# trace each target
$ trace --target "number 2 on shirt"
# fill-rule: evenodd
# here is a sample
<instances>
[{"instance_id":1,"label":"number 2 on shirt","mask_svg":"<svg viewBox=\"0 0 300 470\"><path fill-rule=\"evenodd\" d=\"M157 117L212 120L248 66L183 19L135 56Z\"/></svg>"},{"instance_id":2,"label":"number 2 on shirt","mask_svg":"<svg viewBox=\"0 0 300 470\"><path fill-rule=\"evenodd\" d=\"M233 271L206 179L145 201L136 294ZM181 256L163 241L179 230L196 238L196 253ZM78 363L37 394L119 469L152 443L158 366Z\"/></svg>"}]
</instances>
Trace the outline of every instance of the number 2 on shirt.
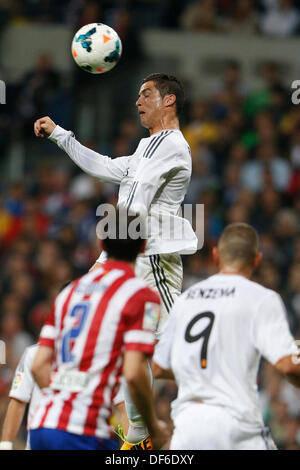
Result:
<instances>
[{"instance_id":1,"label":"number 2 on shirt","mask_svg":"<svg viewBox=\"0 0 300 470\"><path fill-rule=\"evenodd\" d=\"M88 303L76 304L70 313L70 317L75 317L74 325L71 330L64 334L62 341L62 361L65 363L74 360L74 356L71 352L74 344L74 340L79 336L82 329L85 323L90 306Z\"/></svg>"}]
</instances>

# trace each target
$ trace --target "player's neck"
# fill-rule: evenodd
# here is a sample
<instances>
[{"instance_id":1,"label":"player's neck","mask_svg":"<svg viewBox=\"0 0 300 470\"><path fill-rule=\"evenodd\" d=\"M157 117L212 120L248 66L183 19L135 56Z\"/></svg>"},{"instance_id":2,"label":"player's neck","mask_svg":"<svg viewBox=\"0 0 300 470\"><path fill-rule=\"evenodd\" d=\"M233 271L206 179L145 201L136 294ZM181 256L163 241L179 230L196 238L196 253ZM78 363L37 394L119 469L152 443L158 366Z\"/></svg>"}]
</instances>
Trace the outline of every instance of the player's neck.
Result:
<instances>
[{"instance_id":1,"label":"player's neck","mask_svg":"<svg viewBox=\"0 0 300 470\"><path fill-rule=\"evenodd\" d=\"M117 259L112 257L108 257L107 260L108 261L123 263L127 264L128 265L133 269L135 269L135 263L136 265L135 261L133 262L125 261Z\"/></svg>"},{"instance_id":2,"label":"player's neck","mask_svg":"<svg viewBox=\"0 0 300 470\"><path fill-rule=\"evenodd\" d=\"M238 269L232 266L224 266L219 269L219 274L232 275L239 275L245 277L249 279L250 278L252 274L252 270L248 269Z\"/></svg>"},{"instance_id":3,"label":"player's neck","mask_svg":"<svg viewBox=\"0 0 300 470\"><path fill-rule=\"evenodd\" d=\"M177 117L169 118L164 117L164 118L160 120L151 127L149 127L149 130L150 136L158 132L165 130L180 130L179 121Z\"/></svg>"}]
</instances>

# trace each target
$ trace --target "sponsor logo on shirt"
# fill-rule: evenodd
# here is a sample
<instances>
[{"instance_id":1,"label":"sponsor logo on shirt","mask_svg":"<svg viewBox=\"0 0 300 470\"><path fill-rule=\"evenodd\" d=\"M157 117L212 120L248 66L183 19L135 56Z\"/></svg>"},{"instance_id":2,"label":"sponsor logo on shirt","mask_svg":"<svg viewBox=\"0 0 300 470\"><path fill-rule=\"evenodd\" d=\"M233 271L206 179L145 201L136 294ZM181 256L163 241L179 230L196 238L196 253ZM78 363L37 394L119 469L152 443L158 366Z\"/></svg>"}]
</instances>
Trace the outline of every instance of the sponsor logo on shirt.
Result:
<instances>
[{"instance_id":1,"label":"sponsor logo on shirt","mask_svg":"<svg viewBox=\"0 0 300 470\"><path fill-rule=\"evenodd\" d=\"M143 324L143 329L148 330L156 331L158 325L160 314L160 309L158 304L150 302L146 302L145 305Z\"/></svg>"}]
</instances>

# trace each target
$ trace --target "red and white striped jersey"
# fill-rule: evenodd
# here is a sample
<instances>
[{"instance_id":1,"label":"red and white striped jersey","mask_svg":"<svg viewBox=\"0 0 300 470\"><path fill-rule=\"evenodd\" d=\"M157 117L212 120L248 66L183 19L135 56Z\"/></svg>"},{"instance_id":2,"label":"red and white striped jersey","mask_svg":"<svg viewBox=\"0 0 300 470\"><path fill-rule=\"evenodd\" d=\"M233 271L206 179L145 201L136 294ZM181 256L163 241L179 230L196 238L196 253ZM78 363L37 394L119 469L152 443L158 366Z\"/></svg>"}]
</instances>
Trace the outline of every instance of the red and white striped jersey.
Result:
<instances>
[{"instance_id":1,"label":"red and white striped jersey","mask_svg":"<svg viewBox=\"0 0 300 470\"><path fill-rule=\"evenodd\" d=\"M112 435L108 421L111 415L112 402L118 390L123 363L123 352L130 350L137 350L149 355L153 354L155 339L155 332L159 318L160 302L158 295L150 289L144 281L135 277L133 269L125 262L107 261L102 267L87 274L73 282L59 294L41 332L39 344L53 348L54 352L53 370L50 387L43 390L43 396L40 405L36 410L30 426L32 430L40 427L60 429L73 433L107 438Z\"/></svg>"}]
</instances>

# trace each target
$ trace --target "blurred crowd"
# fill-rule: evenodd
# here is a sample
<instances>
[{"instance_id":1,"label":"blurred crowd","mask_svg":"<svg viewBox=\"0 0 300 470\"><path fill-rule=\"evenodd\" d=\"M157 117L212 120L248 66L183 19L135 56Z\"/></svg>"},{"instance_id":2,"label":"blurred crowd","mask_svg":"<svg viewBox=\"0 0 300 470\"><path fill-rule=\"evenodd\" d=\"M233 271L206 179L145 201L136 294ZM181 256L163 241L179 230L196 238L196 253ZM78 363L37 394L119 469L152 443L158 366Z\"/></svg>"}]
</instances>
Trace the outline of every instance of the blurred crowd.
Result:
<instances>
[{"instance_id":1,"label":"blurred crowd","mask_svg":"<svg viewBox=\"0 0 300 470\"><path fill-rule=\"evenodd\" d=\"M31 22L56 23L62 23L77 27L89 23L101 21L111 25L120 33L125 24L120 24L118 18L122 10L129 13L131 21L135 28L157 27L168 28L184 28L189 30L223 32L244 34L256 32L261 34L282 37L287 37L299 33L300 17L300 0L295 0L0 0L0 25L9 24L25 24Z\"/></svg>"},{"instance_id":2,"label":"blurred crowd","mask_svg":"<svg viewBox=\"0 0 300 470\"><path fill-rule=\"evenodd\" d=\"M204 246L196 255L184 257L184 288L216 272L211 255L211 249L226 224L241 221L251 224L259 231L263 261L255 273L254 280L280 293L285 303L291 329L296 338L300 338L300 106L292 105L290 93L283 82L283 71L277 63L267 62L260 67L261 88L252 89L245 84L242 66L233 60L227 63L221 76L212 84L210 93L191 102L188 97L182 121L182 130L192 149L193 174L185 203L205 204ZM55 296L66 283L87 271L98 256L99 248L96 236L97 208L102 202L116 203L118 188L111 184L104 184L83 173L52 143L33 137L32 128L34 119L49 114L61 125L77 131L77 85L66 89L58 72L54 69L48 56L40 55L35 68L18 85L8 86L8 101L14 105L0 108L0 144L2 151L1 173L5 174L4 161L13 161L21 146L26 155L20 179L0 178L0 338L5 339L7 348L7 364L0 367L0 429L7 406L7 396L15 367L25 347L34 343ZM267 0L258 2L221 0L217 1L164 1L101 2L30 0L22 1L0 0L1 22L43 21L48 22L70 21L74 26L94 21L101 10L106 18L123 6L133 7L138 18L139 7L149 8L165 28L179 25L189 29L238 31L243 21L247 30L283 36L298 33L298 2ZM269 364L263 361L258 382L265 421L270 425L277 445L283 449L300 449L300 392L281 379ZM91 148L114 157L132 154L140 138L147 135L132 112L124 113L107 141L96 136L82 142ZM170 401L177 395L174 383L161 381L156 387L156 406L159 417L170 423ZM171 2L174 7L173 15L163 22ZM131 17L127 12L123 18L125 24ZM279 21L280 14L286 18L285 22ZM276 30L276 23L286 27ZM121 85L112 81L112 87Z\"/></svg>"}]
</instances>

